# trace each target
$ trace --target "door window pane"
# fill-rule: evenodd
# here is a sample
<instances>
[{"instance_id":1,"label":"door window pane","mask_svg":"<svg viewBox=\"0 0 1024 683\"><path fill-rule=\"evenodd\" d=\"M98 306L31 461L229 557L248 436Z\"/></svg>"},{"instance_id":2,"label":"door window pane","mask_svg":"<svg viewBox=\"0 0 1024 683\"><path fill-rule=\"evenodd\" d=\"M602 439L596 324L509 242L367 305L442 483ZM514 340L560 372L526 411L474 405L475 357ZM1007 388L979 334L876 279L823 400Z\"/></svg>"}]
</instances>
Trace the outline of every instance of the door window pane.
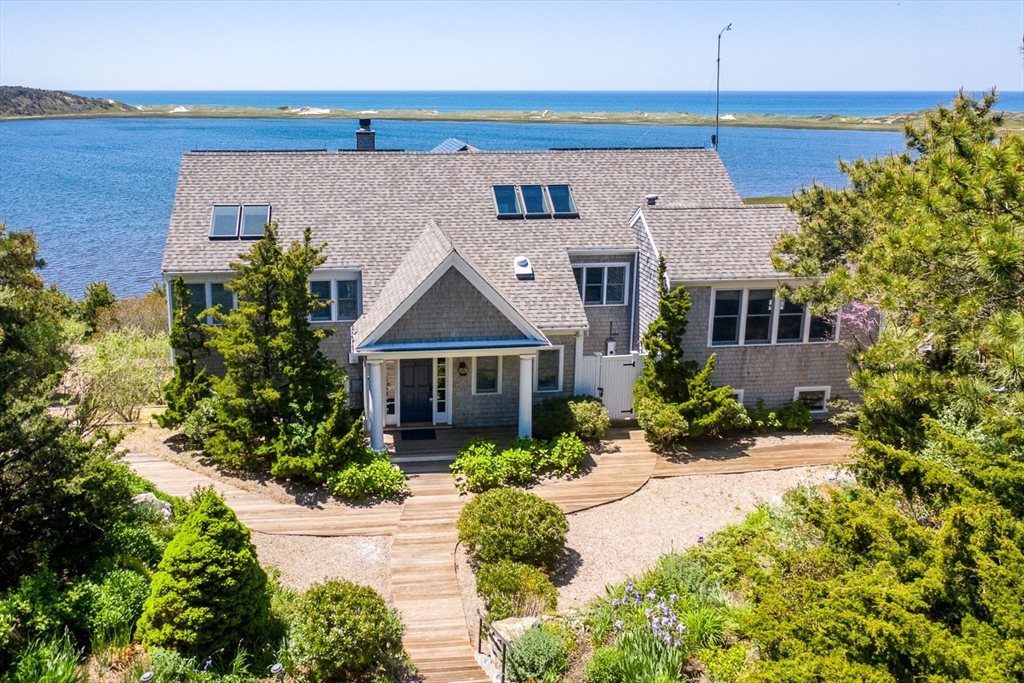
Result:
<instances>
[{"instance_id":1,"label":"door window pane","mask_svg":"<svg viewBox=\"0 0 1024 683\"><path fill-rule=\"evenodd\" d=\"M729 345L738 343L740 305L742 296L742 290L720 290L715 293L715 306L712 333L712 345Z\"/></svg>"},{"instance_id":2,"label":"door window pane","mask_svg":"<svg viewBox=\"0 0 1024 683\"><path fill-rule=\"evenodd\" d=\"M538 391L557 391L559 387L559 368L560 352L557 348L552 350L542 350L538 352L537 367L537 377L538 375L537 387Z\"/></svg>"},{"instance_id":3,"label":"door window pane","mask_svg":"<svg viewBox=\"0 0 1024 683\"><path fill-rule=\"evenodd\" d=\"M495 186L493 189L499 216L510 215L518 215L522 213L520 209L516 192L514 186Z\"/></svg>"},{"instance_id":4,"label":"door window pane","mask_svg":"<svg viewBox=\"0 0 1024 683\"><path fill-rule=\"evenodd\" d=\"M310 291L322 302L329 302L331 298L331 281L310 281ZM310 319L314 321L329 321L332 319L330 303L328 305L311 313Z\"/></svg>"},{"instance_id":5,"label":"door window pane","mask_svg":"<svg viewBox=\"0 0 1024 683\"><path fill-rule=\"evenodd\" d=\"M802 341L803 337L803 332L804 306L795 302L784 300L781 304L779 315L778 327L777 342L782 343L797 343Z\"/></svg>"},{"instance_id":6,"label":"door window pane","mask_svg":"<svg viewBox=\"0 0 1024 683\"><path fill-rule=\"evenodd\" d=\"M607 267L607 283L605 300L605 304L621 304L625 303L625 267Z\"/></svg>"},{"instance_id":7,"label":"door window pane","mask_svg":"<svg viewBox=\"0 0 1024 683\"><path fill-rule=\"evenodd\" d=\"M585 268L584 304L588 304L599 305L603 303L603 290L604 268Z\"/></svg>"},{"instance_id":8,"label":"door window pane","mask_svg":"<svg viewBox=\"0 0 1024 683\"><path fill-rule=\"evenodd\" d=\"M825 342L834 340L835 329L833 319L823 316L811 316L809 326L809 342Z\"/></svg>"},{"instance_id":9,"label":"door window pane","mask_svg":"<svg viewBox=\"0 0 1024 683\"><path fill-rule=\"evenodd\" d=\"M265 224L269 222L270 205L246 205L243 209L241 233L241 237L262 237L264 233Z\"/></svg>"},{"instance_id":10,"label":"door window pane","mask_svg":"<svg viewBox=\"0 0 1024 683\"><path fill-rule=\"evenodd\" d=\"M206 285L202 283L194 284L187 284L190 295L190 312L194 317L198 317L207 307L206 298Z\"/></svg>"},{"instance_id":11,"label":"door window pane","mask_svg":"<svg viewBox=\"0 0 1024 683\"><path fill-rule=\"evenodd\" d=\"M213 212L210 237L237 237L238 227L239 206L235 205L228 206L215 206Z\"/></svg>"},{"instance_id":12,"label":"door window pane","mask_svg":"<svg viewBox=\"0 0 1024 683\"><path fill-rule=\"evenodd\" d=\"M498 360L498 356L476 357L476 393L497 393Z\"/></svg>"},{"instance_id":13,"label":"door window pane","mask_svg":"<svg viewBox=\"0 0 1024 683\"><path fill-rule=\"evenodd\" d=\"M442 358L438 358L436 362L436 392L435 409L437 413L446 413L446 359Z\"/></svg>"},{"instance_id":14,"label":"door window pane","mask_svg":"<svg viewBox=\"0 0 1024 683\"><path fill-rule=\"evenodd\" d=\"M747 312L744 339L744 344L761 344L770 343L771 337L772 304L774 296L774 290L752 290L748 291Z\"/></svg>"},{"instance_id":15,"label":"door window pane","mask_svg":"<svg viewBox=\"0 0 1024 683\"><path fill-rule=\"evenodd\" d=\"M354 280L339 280L337 283L337 316L339 320L352 319L357 318L358 306L358 281Z\"/></svg>"},{"instance_id":16,"label":"door window pane","mask_svg":"<svg viewBox=\"0 0 1024 683\"><path fill-rule=\"evenodd\" d=\"M550 213L542 186L538 185L525 185L520 187L527 215L536 214L543 214L545 215Z\"/></svg>"}]
</instances>

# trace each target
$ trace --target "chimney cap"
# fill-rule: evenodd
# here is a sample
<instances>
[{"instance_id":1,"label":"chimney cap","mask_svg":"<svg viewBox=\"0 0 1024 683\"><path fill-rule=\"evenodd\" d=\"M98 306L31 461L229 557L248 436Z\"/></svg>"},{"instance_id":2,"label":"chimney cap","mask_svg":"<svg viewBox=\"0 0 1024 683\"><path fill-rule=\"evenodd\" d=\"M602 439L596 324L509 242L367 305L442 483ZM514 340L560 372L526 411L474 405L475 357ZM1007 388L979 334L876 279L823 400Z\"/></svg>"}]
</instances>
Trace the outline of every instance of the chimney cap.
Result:
<instances>
[{"instance_id":1,"label":"chimney cap","mask_svg":"<svg viewBox=\"0 0 1024 683\"><path fill-rule=\"evenodd\" d=\"M361 129L368 130L371 125L371 119L367 118L359 118L359 124Z\"/></svg>"},{"instance_id":2,"label":"chimney cap","mask_svg":"<svg viewBox=\"0 0 1024 683\"><path fill-rule=\"evenodd\" d=\"M651 206L654 206L660 195L654 194L649 194L645 196L647 204Z\"/></svg>"}]
</instances>

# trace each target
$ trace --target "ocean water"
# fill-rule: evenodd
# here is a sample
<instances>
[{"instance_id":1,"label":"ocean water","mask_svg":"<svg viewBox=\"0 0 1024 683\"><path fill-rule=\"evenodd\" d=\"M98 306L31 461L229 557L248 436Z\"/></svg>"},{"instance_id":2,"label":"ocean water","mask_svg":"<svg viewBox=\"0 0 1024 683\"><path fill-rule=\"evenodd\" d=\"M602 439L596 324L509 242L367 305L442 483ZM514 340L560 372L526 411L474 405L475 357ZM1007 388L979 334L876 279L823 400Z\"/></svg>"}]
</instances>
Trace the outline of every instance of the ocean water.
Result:
<instances>
[{"instance_id":1,"label":"ocean water","mask_svg":"<svg viewBox=\"0 0 1024 683\"><path fill-rule=\"evenodd\" d=\"M564 91L290 91L82 91L81 95L113 99L136 105L194 105L272 108L283 107L314 107L363 111L398 109L445 111L476 110L606 112L683 112L704 115L715 114L715 91L687 91L622 92ZM934 91L887 92L783 92L723 91L720 100L721 114L832 115L869 116L914 112L950 103L954 93ZM1001 91L999 108L1009 111L1024 112L1024 91Z\"/></svg>"},{"instance_id":2,"label":"ocean water","mask_svg":"<svg viewBox=\"0 0 1024 683\"><path fill-rule=\"evenodd\" d=\"M48 262L43 276L73 296L79 297L87 283L105 279L119 297L143 293L157 280L182 152L198 149L325 149L354 148L355 120L75 119L68 120L0 122L0 219L12 230L34 229L38 237L42 257ZM846 182L837 169L837 160L877 156L903 150L902 134L854 131L723 128L719 152L742 196L785 195L815 180L831 186L842 186ZM529 150L555 147L708 146L712 129L704 127L655 127L614 125L466 123L390 121L375 121L378 148L427 150L451 135L487 150Z\"/></svg>"}]
</instances>

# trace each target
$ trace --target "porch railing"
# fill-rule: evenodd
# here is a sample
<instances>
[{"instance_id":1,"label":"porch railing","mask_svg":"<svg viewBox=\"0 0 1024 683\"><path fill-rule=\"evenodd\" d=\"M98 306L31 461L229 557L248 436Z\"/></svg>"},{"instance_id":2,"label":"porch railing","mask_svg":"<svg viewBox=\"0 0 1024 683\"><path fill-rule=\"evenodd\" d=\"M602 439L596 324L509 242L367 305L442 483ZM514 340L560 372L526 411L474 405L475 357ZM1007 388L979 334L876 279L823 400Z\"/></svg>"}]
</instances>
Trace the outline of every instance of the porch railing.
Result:
<instances>
[{"instance_id":1,"label":"porch railing","mask_svg":"<svg viewBox=\"0 0 1024 683\"><path fill-rule=\"evenodd\" d=\"M478 653L482 654L482 646L484 637L486 636L493 661L495 655L499 656L501 664L500 673L500 683L506 683L506 661L512 650L510 643L502 636L484 616L478 609L477 614L479 619L478 634Z\"/></svg>"}]
</instances>

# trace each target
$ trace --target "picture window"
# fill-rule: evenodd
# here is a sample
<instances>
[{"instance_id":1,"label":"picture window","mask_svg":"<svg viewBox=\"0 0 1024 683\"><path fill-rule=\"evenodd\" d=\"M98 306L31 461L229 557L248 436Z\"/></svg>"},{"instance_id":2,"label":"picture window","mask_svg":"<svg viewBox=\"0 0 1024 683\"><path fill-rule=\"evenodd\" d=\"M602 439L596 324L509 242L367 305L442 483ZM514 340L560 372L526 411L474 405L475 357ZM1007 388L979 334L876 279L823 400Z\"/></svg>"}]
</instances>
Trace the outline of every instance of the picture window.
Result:
<instances>
[{"instance_id":1,"label":"picture window","mask_svg":"<svg viewBox=\"0 0 1024 683\"><path fill-rule=\"evenodd\" d=\"M497 394L501 393L500 371L501 367L500 356L480 356L474 358L474 379L473 394Z\"/></svg>"},{"instance_id":2,"label":"picture window","mask_svg":"<svg viewBox=\"0 0 1024 683\"><path fill-rule=\"evenodd\" d=\"M536 391L561 391L561 378L562 348L538 350L537 363L537 374Z\"/></svg>"}]
</instances>

